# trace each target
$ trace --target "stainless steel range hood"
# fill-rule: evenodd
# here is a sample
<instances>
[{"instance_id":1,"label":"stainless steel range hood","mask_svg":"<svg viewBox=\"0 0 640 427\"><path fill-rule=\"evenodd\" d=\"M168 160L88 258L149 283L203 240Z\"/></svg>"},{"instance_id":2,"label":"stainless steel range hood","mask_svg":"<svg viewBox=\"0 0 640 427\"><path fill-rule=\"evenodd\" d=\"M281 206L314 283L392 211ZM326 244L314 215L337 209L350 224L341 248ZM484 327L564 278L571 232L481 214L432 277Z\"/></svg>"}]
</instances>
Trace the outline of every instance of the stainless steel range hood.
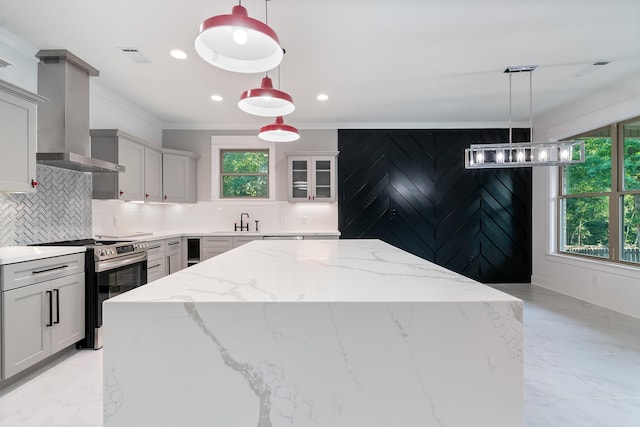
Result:
<instances>
[{"instance_id":1,"label":"stainless steel range hood","mask_svg":"<svg viewBox=\"0 0 640 427\"><path fill-rule=\"evenodd\" d=\"M38 68L38 93L48 98L49 102L42 103L38 110L38 144L36 156L37 163L56 167L84 172L113 172L124 171L124 167L116 164L91 157L91 143L89 131L89 77L100 75L97 70L67 50L41 50L36 55L40 60Z\"/></svg>"}]
</instances>

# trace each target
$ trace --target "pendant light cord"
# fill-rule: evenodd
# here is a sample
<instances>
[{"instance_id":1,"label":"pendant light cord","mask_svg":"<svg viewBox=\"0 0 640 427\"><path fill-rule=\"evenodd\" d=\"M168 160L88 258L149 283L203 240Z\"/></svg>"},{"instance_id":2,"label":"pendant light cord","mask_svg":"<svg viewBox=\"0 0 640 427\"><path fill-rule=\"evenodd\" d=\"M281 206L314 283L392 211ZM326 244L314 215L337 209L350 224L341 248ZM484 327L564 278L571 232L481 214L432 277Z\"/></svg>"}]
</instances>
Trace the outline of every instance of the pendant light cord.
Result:
<instances>
[{"instance_id":1,"label":"pendant light cord","mask_svg":"<svg viewBox=\"0 0 640 427\"><path fill-rule=\"evenodd\" d=\"M509 142L511 145L512 141L512 74L510 71L509 76Z\"/></svg>"},{"instance_id":2,"label":"pendant light cord","mask_svg":"<svg viewBox=\"0 0 640 427\"><path fill-rule=\"evenodd\" d=\"M529 89L530 93L530 106L529 104L530 110L530 132L529 141L533 141L533 135L532 116L532 71L529 71L530 81L530 85Z\"/></svg>"}]
</instances>

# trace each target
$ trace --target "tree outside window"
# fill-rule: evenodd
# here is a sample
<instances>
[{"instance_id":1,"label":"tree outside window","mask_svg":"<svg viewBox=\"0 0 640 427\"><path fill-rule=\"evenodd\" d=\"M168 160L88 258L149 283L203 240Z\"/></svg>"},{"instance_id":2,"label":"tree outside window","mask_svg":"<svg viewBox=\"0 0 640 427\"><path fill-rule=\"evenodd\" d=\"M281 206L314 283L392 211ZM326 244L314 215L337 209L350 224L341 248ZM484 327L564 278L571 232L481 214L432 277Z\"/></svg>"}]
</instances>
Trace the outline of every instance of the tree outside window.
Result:
<instances>
[{"instance_id":1,"label":"tree outside window","mask_svg":"<svg viewBox=\"0 0 640 427\"><path fill-rule=\"evenodd\" d=\"M559 247L560 252L592 256L618 261L640 263L640 121L623 124L617 124L581 137L585 142L585 163L561 167Z\"/></svg>"},{"instance_id":2,"label":"tree outside window","mask_svg":"<svg viewBox=\"0 0 640 427\"><path fill-rule=\"evenodd\" d=\"M254 198L265 199L269 197L269 150L220 150L221 169L221 198Z\"/></svg>"}]
</instances>

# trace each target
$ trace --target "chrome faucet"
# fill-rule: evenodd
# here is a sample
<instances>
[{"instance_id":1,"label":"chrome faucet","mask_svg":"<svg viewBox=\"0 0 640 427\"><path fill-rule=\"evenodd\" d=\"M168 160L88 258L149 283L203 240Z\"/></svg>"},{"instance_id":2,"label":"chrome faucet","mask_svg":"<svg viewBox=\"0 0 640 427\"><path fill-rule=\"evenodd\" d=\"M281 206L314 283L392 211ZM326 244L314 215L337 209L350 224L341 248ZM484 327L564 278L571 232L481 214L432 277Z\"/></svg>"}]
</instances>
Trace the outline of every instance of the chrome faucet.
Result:
<instances>
[{"instance_id":1,"label":"chrome faucet","mask_svg":"<svg viewBox=\"0 0 640 427\"><path fill-rule=\"evenodd\" d=\"M240 222L239 231L249 231L249 223L247 223L245 224L243 220L243 219L246 214L247 219L250 217L248 213L241 213L241 217ZM238 231L238 225L236 222L234 229L236 231Z\"/></svg>"}]
</instances>

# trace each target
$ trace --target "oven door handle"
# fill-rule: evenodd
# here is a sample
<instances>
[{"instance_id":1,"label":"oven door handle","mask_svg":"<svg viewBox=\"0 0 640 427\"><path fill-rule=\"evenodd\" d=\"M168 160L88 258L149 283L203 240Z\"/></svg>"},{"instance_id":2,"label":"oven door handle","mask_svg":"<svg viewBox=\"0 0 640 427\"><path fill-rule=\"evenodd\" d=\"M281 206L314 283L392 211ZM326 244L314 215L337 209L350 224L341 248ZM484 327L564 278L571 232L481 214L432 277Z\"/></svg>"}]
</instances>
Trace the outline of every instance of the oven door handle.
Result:
<instances>
[{"instance_id":1,"label":"oven door handle","mask_svg":"<svg viewBox=\"0 0 640 427\"><path fill-rule=\"evenodd\" d=\"M109 260L101 261L96 263L96 272L102 272L137 263L147 261L147 255L145 252L144 254L138 255L134 257L128 257L124 259Z\"/></svg>"}]
</instances>

